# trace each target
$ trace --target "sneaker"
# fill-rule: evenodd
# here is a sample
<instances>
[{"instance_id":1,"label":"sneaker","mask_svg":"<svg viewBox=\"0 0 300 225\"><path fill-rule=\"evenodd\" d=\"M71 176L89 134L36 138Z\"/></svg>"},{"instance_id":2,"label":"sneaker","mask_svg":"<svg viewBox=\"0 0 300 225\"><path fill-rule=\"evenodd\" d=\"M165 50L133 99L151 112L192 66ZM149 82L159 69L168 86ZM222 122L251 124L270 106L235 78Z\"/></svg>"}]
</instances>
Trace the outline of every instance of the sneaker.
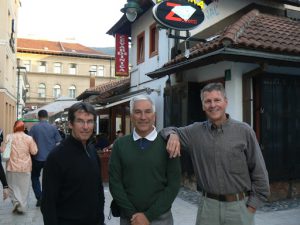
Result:
<instances>
[{"instance_id":1,"label":"sneaker","mask_svg":"<svg viewBox=\"0 0 300 225\"><path fill-rule=\"evenodd\" d=\"M36 207L40 207L41 205L41 199L38 199L36 205Z\"/></svg>"},{"instance_id":2,"label":"sneaker","mask_svg":"<svg viewBox=\"0 0 300 225\"><path fill-rule=\"evenodd\" d=\"M16 211L16 215L17 214L21 215L24 214L24 210L23 212L19 207L17 207Z\"/></svg>"}]
</instances>

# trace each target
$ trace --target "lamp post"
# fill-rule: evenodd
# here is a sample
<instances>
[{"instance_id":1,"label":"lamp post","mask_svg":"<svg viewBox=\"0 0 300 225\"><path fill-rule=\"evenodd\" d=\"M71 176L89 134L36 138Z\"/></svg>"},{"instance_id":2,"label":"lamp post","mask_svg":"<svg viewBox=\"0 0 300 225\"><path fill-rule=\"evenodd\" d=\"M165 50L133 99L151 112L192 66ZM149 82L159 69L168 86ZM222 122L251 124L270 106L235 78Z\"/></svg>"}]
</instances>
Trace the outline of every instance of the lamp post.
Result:
<instances>
[{"instance_id":1,"label":"lamp post","mask_svg":"<svg viewBox=\"0 0 300 225\"><path fill-rule=\"evenodd\" d=\"M127 2L121 10L121 12L125 13L127 18L130 22L132 22L136 19L138 14L142 12L142 8L140 7L139 0L127 0Z\"/></svg>"},{"instance_id":2,"label":"lamp post","mask_svg":"<svg viewBox=\"0 0 300 225\"><path fill-rule=\"evenodd\" d=\"M19 116L19 112L20 96L20 80L21 70L25 70L26 73L26 67L20 66L20 60L18 57L17 62L17 102L16 117L18 120Z\"/></svg>"}]
</instances>

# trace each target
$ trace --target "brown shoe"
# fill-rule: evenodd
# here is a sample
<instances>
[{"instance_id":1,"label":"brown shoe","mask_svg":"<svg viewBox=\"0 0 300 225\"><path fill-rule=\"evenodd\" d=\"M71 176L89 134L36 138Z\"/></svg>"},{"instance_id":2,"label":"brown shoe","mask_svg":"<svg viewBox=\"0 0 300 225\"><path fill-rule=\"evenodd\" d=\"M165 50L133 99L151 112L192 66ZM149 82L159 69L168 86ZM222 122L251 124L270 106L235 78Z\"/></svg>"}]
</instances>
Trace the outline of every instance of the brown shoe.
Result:
<instances>
[{"instance_id":1,"label":"brown shoe","mask_svg":"<svg viewBox=\"0 0 300 225\"><path fill-rule=\"evenodd\" d=\"M14 205L12 212L15 213L17 213L18 209L18 208L20 205L19 201L18 203L17 201Z\"/></svg>"}]
</instances>

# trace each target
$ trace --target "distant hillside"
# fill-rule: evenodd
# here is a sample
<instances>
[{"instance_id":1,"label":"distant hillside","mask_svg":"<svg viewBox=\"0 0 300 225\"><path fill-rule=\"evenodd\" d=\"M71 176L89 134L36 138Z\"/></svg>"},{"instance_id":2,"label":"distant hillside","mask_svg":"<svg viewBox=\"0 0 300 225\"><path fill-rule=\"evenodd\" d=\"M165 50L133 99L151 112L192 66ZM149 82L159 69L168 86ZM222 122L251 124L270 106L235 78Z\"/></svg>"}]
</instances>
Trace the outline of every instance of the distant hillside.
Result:
<instances>
[{"instance_id":1,"label":"distant hillside","mask_svg":"<svg viewBox=\"0 0 300 225\"><path fill-rule=\"evenodd\" d=\"M115 47L107 47L103 48L97 47L91 47L97 51L103 52L105 54L113 56L115 55Z\"/></svg>"}]
</instances>

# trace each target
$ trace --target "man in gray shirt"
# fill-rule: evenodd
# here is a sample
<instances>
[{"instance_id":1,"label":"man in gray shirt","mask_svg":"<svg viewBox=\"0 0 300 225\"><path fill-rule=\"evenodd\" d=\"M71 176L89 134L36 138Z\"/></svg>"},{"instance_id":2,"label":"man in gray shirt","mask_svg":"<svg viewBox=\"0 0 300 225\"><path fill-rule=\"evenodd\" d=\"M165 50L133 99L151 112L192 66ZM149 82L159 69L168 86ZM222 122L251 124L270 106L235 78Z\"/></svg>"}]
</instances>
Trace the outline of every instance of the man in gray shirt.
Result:
<instances>
[{"instance_id":1,"label":"man in gray shirt","mask_svg":"<svg viewBox=\"0 0 300 225\"><path fill-rule=\"evenodd\" d=\"M171 158L180 155L180 144L183 149L190 153L193 164L198 184L202 191L203 197L200 202L197 217L196 225L253 225L255 211L259 207L266 201L270 193L268 175L263 157L253 129L245 123L231 119L225 112L228 103L224 87L221 83L212 83L205 86L201 91L201 98L203 109L207 116L208 120L204 122L198 122L185 127L178 128L172 127L166 128L161 131L161 134L164 139L168 139L167 148Z\"/></svg>"}]
</instances>

